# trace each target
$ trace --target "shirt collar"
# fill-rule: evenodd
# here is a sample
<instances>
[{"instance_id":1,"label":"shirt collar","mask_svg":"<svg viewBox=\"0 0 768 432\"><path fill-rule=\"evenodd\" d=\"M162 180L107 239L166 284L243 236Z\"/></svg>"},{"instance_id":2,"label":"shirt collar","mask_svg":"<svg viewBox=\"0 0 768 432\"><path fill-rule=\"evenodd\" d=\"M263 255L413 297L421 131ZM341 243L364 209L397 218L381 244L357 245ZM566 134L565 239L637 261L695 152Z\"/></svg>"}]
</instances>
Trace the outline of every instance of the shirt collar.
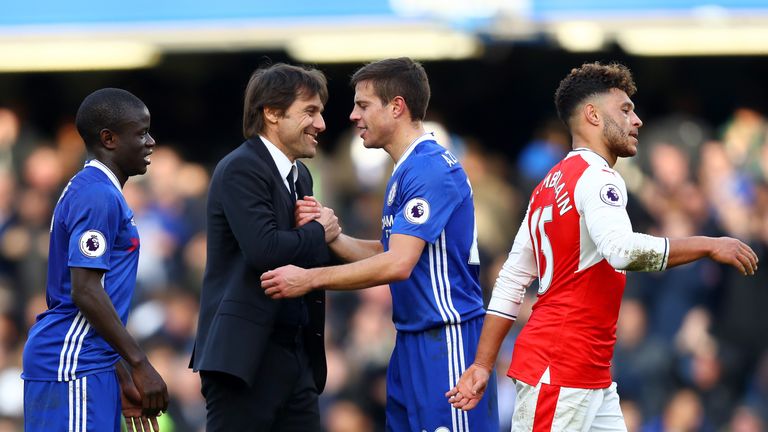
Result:
<instances>
[{"instance_id":1,"label":"shirt collar","mask_svg":"<svg viewBox=\"0 0 768 432\"><path fill-rule=\"evenodd\" d=\"M259 135L272 157L277 167L279 174L283 179L287 178L289 173L296 164L291 162L285 154L272 143L262 135ZM293 179L296 180L296 174L297 170L293 170Z\"/></svg>"},{"instance_id":2,"label":"shirt collar","mask_svg":"<svg viewBox=\"0 0 768 432\"><path fill-rule=\"evenodd\" d=\"M610 166L606 160L601 156L597 153L590 149L582 147L573 149L569 154L568 157L579 155L587 161L591 165L600 165L605 167L610 168Z\"/></svg>"},{"instance_id":3,"label":"shirt collar","mask_svg":"<svg viewBox=\"0 0 768 432\"><path fill-rule=\"evenodd\" d=\"M397 169L397 168L403 164L403 163L416 147L419 144L424 141L431 140L435 140L434 132L427 132L415 139L409 146L403 154L399 161L395 165L393 169L393 174Z\"/></svg>"},{"instance_id":4,"label":"shirt collar","mask_svg":"<svg viewBox=\"0 0 768 432\"><path fill-rule=\"evenodd\" d=\"M104 164L96 159L92 159L86 162L85 167L90 167L88 166L94 167L98 169L104 173L111 181L118 190L122 193L122 189L120 184L115 174Z\"/></svg>"}]
</instances>

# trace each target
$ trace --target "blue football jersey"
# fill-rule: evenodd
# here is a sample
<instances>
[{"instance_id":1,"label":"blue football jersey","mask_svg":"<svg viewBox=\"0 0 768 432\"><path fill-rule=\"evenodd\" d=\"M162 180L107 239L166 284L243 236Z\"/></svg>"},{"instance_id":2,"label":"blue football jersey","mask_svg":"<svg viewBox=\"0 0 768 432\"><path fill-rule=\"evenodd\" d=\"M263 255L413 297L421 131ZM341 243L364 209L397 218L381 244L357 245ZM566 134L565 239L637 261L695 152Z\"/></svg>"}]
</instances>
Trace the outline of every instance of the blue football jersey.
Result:
<instances>
[{"instance_id":1,"label":"blue football jersey","mask_svg":"<svg viewBox=\"0 0 768 432\"><path fill-rule=\"evenodd\" d=\"M139 253L139 235L133 219L133 215L124 198L117 178L106 166L93 159L72 178L63 192L54 210L51 226L46 294L48 310L38 316L30 331L23 353L23 378L27 380L68 381L112 368L120 356L107 342L94 331L72 300L70 267L105 269L102 284L122 321L126 322L135 284Z\"/></svg>"},{"instance_id":2,"label":"blue football jersey","mask_svg":"<svg viewBox=\"0 0 768 432\"><path fill-rule=\"evenodd\" d=\"M393 234L403 234L421 238L427 243L418 262L407 280L390 284L393 300L393 320L398 331L420 331L453 323L459 323L484 314L481 289L479 283L479 258L477 250L473 197L471 186L465 172L454 155L438 144L432 134L426 134L410 146L396 166L387 186L383 211L381 240L385 250L389 250L389 237Z\"/></svg>"}]
</instances>

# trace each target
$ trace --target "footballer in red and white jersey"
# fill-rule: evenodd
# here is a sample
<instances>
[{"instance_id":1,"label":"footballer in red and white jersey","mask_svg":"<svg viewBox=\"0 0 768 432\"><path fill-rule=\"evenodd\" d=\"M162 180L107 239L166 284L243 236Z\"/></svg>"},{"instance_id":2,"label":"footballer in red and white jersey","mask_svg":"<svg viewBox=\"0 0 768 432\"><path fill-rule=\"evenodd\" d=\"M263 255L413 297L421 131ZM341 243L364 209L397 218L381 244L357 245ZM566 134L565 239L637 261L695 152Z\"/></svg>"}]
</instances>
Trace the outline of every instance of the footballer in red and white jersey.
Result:
<instances>
[{"instance_id":1,"label":"footballer in red and white jersey","mask_svg":"<svg viewBox=\"0 0 768 432\"><path fill-rule=\"evenodd\" d=\"M611 385L610 364L616 339L615 329L626 278L624 270L664 270L668 256L668 239L633 232L626 208L626 187L622 177L599 155L583 147L572 151L552 169L532 193L527 212L508 258L499 276L487 313L515 319L526 288L534 279L539 278L538 298L530 318L517 339L508 375L534 387L540 382L558 386L591 389L607 388Z\"/></svg>"}]
</instances>

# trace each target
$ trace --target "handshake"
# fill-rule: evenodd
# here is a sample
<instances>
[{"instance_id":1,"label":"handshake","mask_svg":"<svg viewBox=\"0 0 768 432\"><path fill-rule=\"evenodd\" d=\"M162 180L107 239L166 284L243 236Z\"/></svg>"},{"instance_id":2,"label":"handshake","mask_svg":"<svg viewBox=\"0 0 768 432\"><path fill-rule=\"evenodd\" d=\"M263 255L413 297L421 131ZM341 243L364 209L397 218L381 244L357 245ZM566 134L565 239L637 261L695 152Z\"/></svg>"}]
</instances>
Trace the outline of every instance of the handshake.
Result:
<instances>
[{"instance_id":1,"label":"handshake","mask_svg":"<svg viewBox=\"0 0 768 432\"><path fill-rule=\"evenodd\" d=\"M326 243L330 243L337 239L341 232L341 228L338 221L338 217L335 215L334 210L328 207L323 207L313 196L304 196L303 199L296 200L295 215L296 228L300 227L312 221L316 221L324 227Z\"/></svg>"}]
</instances>

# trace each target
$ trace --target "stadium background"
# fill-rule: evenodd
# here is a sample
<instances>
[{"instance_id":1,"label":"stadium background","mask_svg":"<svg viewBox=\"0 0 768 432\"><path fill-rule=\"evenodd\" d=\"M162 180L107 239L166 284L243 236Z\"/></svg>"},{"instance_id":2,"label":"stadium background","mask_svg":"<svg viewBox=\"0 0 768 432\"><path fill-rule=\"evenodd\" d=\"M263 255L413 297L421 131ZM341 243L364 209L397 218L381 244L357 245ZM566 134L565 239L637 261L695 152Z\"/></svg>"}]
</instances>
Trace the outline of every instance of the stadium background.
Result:
<instances>
[{"instance_id":1,"label":"stadium background","mask_svg":"<svg viewBox=\"0 0 768 432\"><path fill-rule=\"evenodd\" d=\"M450 0L295 1L288 4L264 4L235 0L215 2L145 1L94 7L84 0L60 3L48 0L4 5L0 26L0 431L21 430L20 355L27 329L43 307L49 216L66 180L79 169L85 154L71 121L79 103L88 92L104 86L124 87L145 100L152 114L152 133L159 143L148 175L128 182L124 192L134 208L143 243L135 307L129 326L168 383L173 402L163 425L165 431L201 431L205 414L197 377L186 368L193 337L205 251L204 206L208 177L217 160L241 142L242 94L249 75L258 65L280 61L317 65L329 78L330 99L324 114L328 128L321 138L321 154L310 162L321 200L337 210L345 233L372 238L379 236L381 196L391 165L383 151L361 151L347 120L353 95L347 79L366 60L407 54L423 61L433 86L429 123L460 158L474 185L486 291L512 243L530 189L567 148L569 138L555 117L551 94L567 70L586 61L622 61L633 70L640 91L634 98L642 120L640 155L619 165L631 191L630 210L636 230L662 235L732 235L748 241L764 260L768 234L768 80L768 4L763 1L627 1L619 5L603 1L488 0L469 2ZM630 275L620 321L614 371L630 430L762 431L768 423L768 341L766 270L746 279L707 261L662 273ZM356 293L330 293L328 324L329 385L322 398L323 419L328 432L382 431L383 375L394 338L388 289L378 287ZM500 412L507 431L515 394L510 381L500 373ZM505 371L520 318L499 358L499 372Z\"/></svg>"}]
</instances>

